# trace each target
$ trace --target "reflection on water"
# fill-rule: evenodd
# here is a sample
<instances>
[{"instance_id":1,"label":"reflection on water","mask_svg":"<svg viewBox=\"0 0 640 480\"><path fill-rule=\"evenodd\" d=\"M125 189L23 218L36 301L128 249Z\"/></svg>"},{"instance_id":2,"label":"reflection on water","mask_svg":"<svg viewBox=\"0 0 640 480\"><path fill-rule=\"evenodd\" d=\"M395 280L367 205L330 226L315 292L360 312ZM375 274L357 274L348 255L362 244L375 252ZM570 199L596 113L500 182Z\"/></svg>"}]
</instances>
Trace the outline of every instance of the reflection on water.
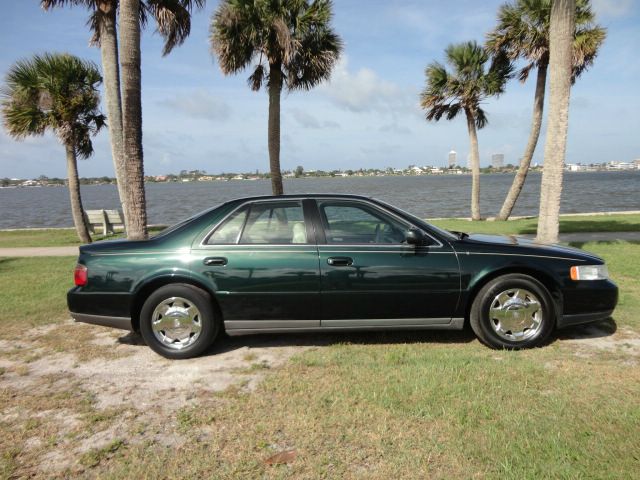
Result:
<instances>
[{"instance_id":1,"label":"reflection on water","mask_svg":"<svg viewBox=\"0 0 640 480\"><path fill-rule=\"evenodd\" d=\"M423 217L454 217L469 216L471 176L442 175L444 176L317 178L285 180L285 192L290 193L350 193L376 197ZM229 181L153 184L146 184L149 220L153 224L172 224L201 210L237 197L270 194L270 182L266 180L254 181ZM640 210L640 171L625 172L601 172L565 173L562 213L629 210ZM72 226L67 188L61 187L0 189L0 228L41 227ZM514 176L504 174L481 175L481 209L483 216L496 215ZM111 185L81 187L85 209L118 208L117 188ZM541 174L530 174L514 211L514 215L535 215L537 211Z\"/></svg>"}]
</instances>

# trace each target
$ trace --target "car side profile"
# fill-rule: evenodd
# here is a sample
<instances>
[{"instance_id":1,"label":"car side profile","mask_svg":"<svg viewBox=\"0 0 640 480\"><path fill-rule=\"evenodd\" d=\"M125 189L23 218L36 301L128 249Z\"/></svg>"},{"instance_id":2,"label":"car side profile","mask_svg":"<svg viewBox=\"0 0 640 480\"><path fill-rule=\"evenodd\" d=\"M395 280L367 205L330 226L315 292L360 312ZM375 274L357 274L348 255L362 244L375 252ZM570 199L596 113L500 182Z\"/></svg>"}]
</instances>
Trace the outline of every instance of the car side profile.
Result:
<instances>
[{"instance_id":1,"label":"car side profile","mask_svg":"<svg viewBox=\"0 0 640 480\"><path fill-rule=\"evenodd\" d=\"M75 277L75 287L68 292L68 309L77 321L139 331L150 348L168 358L189 358L203 353L223 331L230 335L266 333L418 329L463 329L468 323L482 343L493 348L519 349L543 345L557 328L610 318L619 295L602 259L585 251L557 245L542 245L521 238L479 235L445 231L382 201L360 196L322 194L253 197L233 200L198 214L145 241L114 240L81 246Z\"/></svg>"}]
</instances>

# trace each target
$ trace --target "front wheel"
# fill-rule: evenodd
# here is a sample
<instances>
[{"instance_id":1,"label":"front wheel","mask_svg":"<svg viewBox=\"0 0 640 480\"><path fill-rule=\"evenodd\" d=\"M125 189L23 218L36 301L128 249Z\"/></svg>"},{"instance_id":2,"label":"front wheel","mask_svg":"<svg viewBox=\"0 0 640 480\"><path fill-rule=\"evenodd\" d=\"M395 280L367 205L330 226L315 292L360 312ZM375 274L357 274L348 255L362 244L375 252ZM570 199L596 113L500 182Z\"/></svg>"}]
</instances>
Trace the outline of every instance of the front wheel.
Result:
<instances>
[{"instance_id":1,"label":"front wheel","mask_svg":"<svg viewBox=\"0 0 640 480\"><path fill-rule=\"evenodd\" d=\"M470 323L473 330L481 342L493 348L512 349L529 348L539 346L545 343L555 326L555 311L553 299L545 286L535 279L529 276L520 274L508 274L496 278L487 283L478 293L473 302L470 313Z\"/></svg>"},{"instance_id":2,"label":"front wheel","mask_svg":"<svg viewBox=\"0 0 640 480\"><path fill-rule=\"evenodd\" d=\"M147 345L157 353L167 358L174 359L183 359L195 357L204 352L214 342L219 330L219 321L215 318L211 296L206 292L189 284L173 284L164 286L153 292L147 299L142 308L140 316L140 327L141 333Z\"/></svg>"}]
</instances>

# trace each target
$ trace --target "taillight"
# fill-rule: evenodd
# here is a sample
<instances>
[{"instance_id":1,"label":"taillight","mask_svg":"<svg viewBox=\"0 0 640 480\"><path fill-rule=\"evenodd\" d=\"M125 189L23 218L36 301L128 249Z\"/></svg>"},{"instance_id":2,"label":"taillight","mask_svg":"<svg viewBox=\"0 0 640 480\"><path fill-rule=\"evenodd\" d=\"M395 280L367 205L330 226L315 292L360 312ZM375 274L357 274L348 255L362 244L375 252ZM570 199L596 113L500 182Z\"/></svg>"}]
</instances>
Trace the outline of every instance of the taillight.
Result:
<instances>
[{"instance_id":1,"label":"taillight","mask_svg":"<svg viewBox=\"0 0 640 480\"><path fill-rule=\"evenodd\" d=\"M88 281L88 270L86 266L81 264L77 264L74 271L74 282L76 286L86 286Z\"/></svg>"}]
</instances>

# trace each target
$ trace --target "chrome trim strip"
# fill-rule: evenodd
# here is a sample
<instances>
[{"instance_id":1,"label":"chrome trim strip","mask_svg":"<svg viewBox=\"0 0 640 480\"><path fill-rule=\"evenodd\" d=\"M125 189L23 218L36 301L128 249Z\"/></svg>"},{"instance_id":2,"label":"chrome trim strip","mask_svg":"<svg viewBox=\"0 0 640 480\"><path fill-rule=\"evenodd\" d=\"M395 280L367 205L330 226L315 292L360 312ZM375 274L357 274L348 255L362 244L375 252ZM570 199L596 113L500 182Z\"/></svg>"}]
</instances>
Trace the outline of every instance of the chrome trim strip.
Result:
<instances>
[{"instance_id":1,"label":"chrome trim strip","mask_svg":"<svg viewBox=\"0 0 640 480\"><path fill-rule=\"evenodd\" d=\"M326 327L281 328L258 328L236 329L229 329L225 332L230 336L235 336L266 333L325 333L336 332L359 331L379 331L402 330L462 330L464 326L464 318L452 318L450 323L446 324L428 325L403 325L365 326Z\"/></svg>"},{"instance_id":2,"label":"chrome trim strip","mask_svg":"<svg viewBox=\"0 0 640 480\"><path fill-rule=\"evenodd\" d=\"M559 259L573 261L586 262L586 260L574 258L553 256L547 255L520 254L502 253L478 252L471 252L467 251L463 254L470 255L487 255L510 256L525 257L544 258ZM461 254L464 252L460 252Z\"/></svg>"},{"instance_id":3,"label":"chrome trim strip","mask_svg":"<svg viewBox=\"0 0 640 480\"><path fill-rule=\"evenodd\" d=\"M302 200L313 200L317 202L321 199L331 201L340 201L356 203L364 203L372 208L382 212L395 218L401 223L418 228L437 244L426 247L429 248L442 248L443 244L436 238L416 225L413 224L407 220L400 217L394 213L368 200L339 197L317 197L313 195L309 195L298 198L265 198L257 200L248 200L239 205L211 228L204 236L196 248L201 248L208 249L212 247L231 246L243 247L251 244L209 244L205 243L215 230L228 218L246 205L252 203L275 202L299 202L302 208ZM345 246L358 246L362 245L366 246L368 244L345 244ZM388 247L395 244L384 244L379 247ZM308 243L299 245L301 246L317 245ZM291 244L279 244L284 246L291 246ZM269 244L269 246L277 246L278 244ZM335 244L321 244L324 245L337 245Z\"/></svg>"},{"instance_id":4,"label":"chrome trim strip","mask_svg":"<svg viewBox=\"0 0 640 480\"><path fill-rule=\"evenodd\" d=\"M425 231L421 228L414 224L379 205L370 201L365 200L335 197L322 197L322 201L328 200L329 201L341 201L345 203L365 203L370 207L386 215L391 216L406 226L417 228L427 235L430 238L438 244L436 245L430 245L429 248L442 248L443 244L437 239L433 237L430 233ZM331 244L318 244L320 245L333 245L358 246L362 245L367 247L367 244L337 244L335 243ZM317 202L320 202L317 197L309 196ZM383 246L398 245L400 244L384 244ZM318 210L320 210L320 205L318 205Z\"/></svg>"},{"instance_id":5,"label":"chrome trim strip","mask_svg":"<svg viewBox=\"0 0 640 480\"><path fill-rule=\"evenodd\" d=\"M248 329L271 329L292 328L296 329L301 328L311 328L320 326L320 319L314 320L225 320L224 322L225 330Z\"/></svg>"},{"instance_id":6,"label":"chrome trim strip","mask_svg":"<svg viewBox=\"0 0 640 480\"><path fill-rule=\"evenodd\" d=\"M326 250L322 249L318 251L321 253L384 253L412 254L415 254L427 253L432 254L455 254L455 251L428 251L430 250L422 251L417 251L413 249L407 248L402 250L401 249L395 250L348 250Z\"/></svg>"},{"instance_id":7,"label":"chrome trim strip","mask_svg":"<svg viewBox=\"0 0 640 480\"><path fill-rule=\"evenodd\" d=\"M207 244L206 242L216 229L232 215L248 204L257 203L286 202L298 203L302 209L302 201L306 198L281 198L276 197L274 198L266 198L247 200L242 203L224 217L210 229L208 231L199 243L198 247L205 248L229 245L245 246L238 244ZM316 245L314 244L303 244L302 246ZM239 233L239 236L242 232L242 229Z\"/></svg>"},{"instance_id":8,"label":"chrome trim strip","mask_svg":"<svg viewBox=\"0 0 640 480\"><path fill-rule=\"evenodd\" d=\"M95 315L70 312L72 318L77 322L79 322L115 328L132 331L132 327L131 318Z\"/></svg>"},{"instance_id":9,"label":"chrome trim strip","mask_svg":"<svg viewBox=\"0 0 640 480\"><path fill-rule=\"evenodd\" d=\"M406 318L384 319L352 319L322 320L321 322L321 326L325 327L356 327L379 326L392 326L400 324L406 326L426 326L447 325L451 323L452 317L446 318Z\"/></svg>"}]
</instances>

